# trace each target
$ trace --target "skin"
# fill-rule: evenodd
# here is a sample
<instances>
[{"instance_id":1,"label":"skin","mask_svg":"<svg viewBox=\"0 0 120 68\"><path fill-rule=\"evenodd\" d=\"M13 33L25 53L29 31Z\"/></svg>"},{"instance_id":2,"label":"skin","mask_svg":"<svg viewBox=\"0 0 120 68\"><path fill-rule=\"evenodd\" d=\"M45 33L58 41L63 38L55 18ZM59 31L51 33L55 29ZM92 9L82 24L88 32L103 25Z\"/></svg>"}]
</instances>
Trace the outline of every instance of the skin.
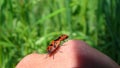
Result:
<instances>
[{"instance_id":1,"label":"skin","mask_svg":"<svg viewBox=\"0 0 120 68\"><path fill-rule=\"evenodd\" d=\"M39 54L35 53L28 55L21 60L16 66L16 68L120 68L117 63L116 63L111 59L107 56L95 49L89 46L84 42L79 40L70 40L66 42L62 45L64 46L59 47L56 52L52 53L52 54L50 57L49 54Z\"/></svg>"}]
</instances>

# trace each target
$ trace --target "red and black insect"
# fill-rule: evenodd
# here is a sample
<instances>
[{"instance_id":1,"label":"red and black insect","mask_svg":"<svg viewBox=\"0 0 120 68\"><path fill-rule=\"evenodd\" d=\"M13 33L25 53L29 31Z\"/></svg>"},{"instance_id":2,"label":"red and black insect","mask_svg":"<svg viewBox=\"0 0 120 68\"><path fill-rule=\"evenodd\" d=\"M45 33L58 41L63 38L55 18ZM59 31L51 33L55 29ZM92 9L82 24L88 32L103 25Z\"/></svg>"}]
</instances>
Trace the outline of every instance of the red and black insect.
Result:
<instances>
[{"instance_id":1,"label":"red and black insect","mask_svg":"<svg viewBox=\"0 0 120 68\"><path fill-rule=\"evenodd\" d=\"M64 34L62 35L55 40L53 40L47 48L48 53L51 54L55 52L60 46L61 41L63 41L68 38L68 35Z\"/></svg>"}]
</instances>

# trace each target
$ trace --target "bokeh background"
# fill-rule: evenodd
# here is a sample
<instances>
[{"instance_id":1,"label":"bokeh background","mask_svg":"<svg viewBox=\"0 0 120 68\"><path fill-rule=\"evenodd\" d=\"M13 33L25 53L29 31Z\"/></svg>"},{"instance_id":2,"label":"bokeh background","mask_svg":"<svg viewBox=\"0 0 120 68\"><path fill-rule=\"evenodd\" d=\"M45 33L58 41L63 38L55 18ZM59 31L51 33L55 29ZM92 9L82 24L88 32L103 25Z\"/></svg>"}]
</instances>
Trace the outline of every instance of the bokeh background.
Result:
<instances>
[{"instance_id":1,"label":"bokeh background","mask_svg":"<svg viewBox=\"0 0 120 68\"><path fill-rule=\"evenodd\" d=\"M66 34L70 36L69 39L77 39L82 40L89 44L91 46L97 49L107 55L119 64L120 64L120 0L0 0L0 68L14 68L17 63L25 56L29 54L34 52L38 52L39 54L46 53L46 48L49 44L51 40L55 39L62 34Z\"/></svg>"}]
</instances>

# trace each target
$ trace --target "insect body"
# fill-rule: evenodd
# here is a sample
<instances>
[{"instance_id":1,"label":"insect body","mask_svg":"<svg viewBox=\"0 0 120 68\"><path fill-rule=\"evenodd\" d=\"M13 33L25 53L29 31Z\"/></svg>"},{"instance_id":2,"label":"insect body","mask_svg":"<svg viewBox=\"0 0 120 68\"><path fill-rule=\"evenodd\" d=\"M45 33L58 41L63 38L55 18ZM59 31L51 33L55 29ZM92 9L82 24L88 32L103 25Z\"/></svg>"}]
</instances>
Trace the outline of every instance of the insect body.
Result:
<instances>
[{"instance_id":1,"label":"insect body","mask_svg":"<svg viewBox=\"0 0 120 68\"><path fill-rule=\"evenodd\" d=\"M62 35L55 40L53 40L47 48L48 53L51 54L57 50L60 46L61 41L63 41L68 38L68 35L62 34L64 35Z\"/></svg>"}]
</instances>

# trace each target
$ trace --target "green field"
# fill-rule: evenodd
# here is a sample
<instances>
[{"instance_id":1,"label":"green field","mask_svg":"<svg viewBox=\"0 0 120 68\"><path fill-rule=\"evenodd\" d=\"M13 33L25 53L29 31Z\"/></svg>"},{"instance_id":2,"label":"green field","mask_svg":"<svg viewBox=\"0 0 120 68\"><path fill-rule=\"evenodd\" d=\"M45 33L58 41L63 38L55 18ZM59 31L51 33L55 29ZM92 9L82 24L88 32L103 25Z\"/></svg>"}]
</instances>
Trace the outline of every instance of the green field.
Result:
<instances>
[{"instance_id":1,"label":"green field","mask_svg":"<svg viewBox=\"0 0 120 68\"><path fill-rule=\"evenodd\" d=\"M86 43L104 53L110 57L114 60L119 64L120 64L120 0L0 0L0 68L14 68L17 63L25 56L31 53L36 52L41 53L46 53L46 48L51 40L55 39L57 37L62 34L67 34L71 37L68 39L77 39L85 41Z\"/></svg>"}]
</instances>

